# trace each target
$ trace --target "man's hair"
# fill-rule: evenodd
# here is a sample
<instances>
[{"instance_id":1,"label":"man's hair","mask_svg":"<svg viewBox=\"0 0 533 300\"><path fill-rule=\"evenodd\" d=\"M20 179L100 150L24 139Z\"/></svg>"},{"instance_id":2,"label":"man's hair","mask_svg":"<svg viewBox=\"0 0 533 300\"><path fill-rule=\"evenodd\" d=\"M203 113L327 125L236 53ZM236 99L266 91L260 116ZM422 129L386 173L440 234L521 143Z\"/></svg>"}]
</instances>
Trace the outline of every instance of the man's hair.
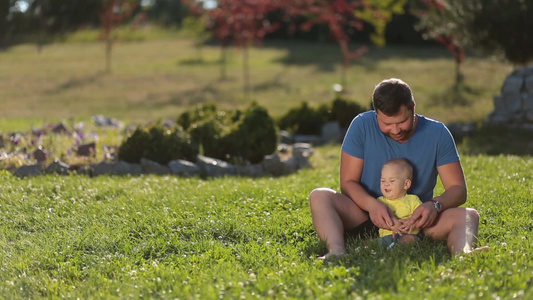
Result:
<instances>
[{"instance_id":1,"label":"man's hair","mask_svg":"<svg viewBox=\"0 0 533 300\"><path fill-rule=\"evenodd\" d=\"M385 165L393 165L398 167L403 172L405 172L407 179L411 179L412 181L413 173L413 169L412 165L407 159L403 158L399 158L395 159L392 159L385 163Z\"/></svg>"},{"instance_id":2,"label":"man's hair","mask_svg":"<svg viewBox=\"0 0 533 300\"><path fill-rule=\"evenodd\" d=\"M382 81L378 84L376 86L373 93L372 104L375 110L379 110L386 115L391 116L399 112L401 106L405 105L408 110L412 110L414 99L412 92L408 84L400 79L395 78L391 78Z\"/></svg>"}]
</instances>

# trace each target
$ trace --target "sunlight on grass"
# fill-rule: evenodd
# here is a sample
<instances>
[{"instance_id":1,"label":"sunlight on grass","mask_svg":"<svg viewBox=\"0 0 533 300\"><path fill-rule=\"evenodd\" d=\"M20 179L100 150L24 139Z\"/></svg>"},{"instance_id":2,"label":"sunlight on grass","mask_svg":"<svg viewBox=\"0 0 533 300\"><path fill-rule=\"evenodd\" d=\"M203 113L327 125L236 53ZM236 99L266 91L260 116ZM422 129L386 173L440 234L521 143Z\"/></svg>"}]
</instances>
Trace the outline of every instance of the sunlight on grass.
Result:
<instances>
[{"instance_id":1,"label":"sunlight on grass","mask_svg":"<svg viewBox=\"0 0 533 300\"><path fill-rule=\"evenodd\" d=\"M0 82L3 97L0 118L38 119L44 116L51 119L88 118L93 115L107 113L126 122L137 120L147 121L159 118L173 118L192 105L212 101L222 108L247 107L251 100L265 106L273 116L279 116L304 101L314 105L331 102L334 95L332 86L340 80L340 53L338 47L332 44L285 41L267 41L262 48L252 48L249 55L252 92L250 99L243 98L242 51L230 48L227 64L227 80L220 80L220 48L216 45L204 45L200 51L194 47L194 40L181 38L175 32L175 38L148 37L144 41L132 42L118 41L113 48L111 74L104 74L105 65L104 44L97 42L71 42L46 45L40 54L35 45L19 45L0 53L0 76L5 79ZM345 88L347 98L368 107L374 85L384 78L401 77L413 87L419 113L444 121L481 121L492 109L492 99L499 91L505 77L511 70L510 66L489 58L469 57L462 67L465 77L464 85L454 93L454 62L445 49L437 47L424 47L388 46L384 48L373 48L350 68L348 76L349 86ZM80 31L81 36L89 34Z\"/></svg>"},{"instance_id":2,"label":"sunlight on grass","mask_svg":"<svg viewBox=\"0 0 533 300\"><path fill-rule=\"evenodd\" d=\"M416 298L529 298L532 294L533 245L528 237L533 225L531 199L533 162L530 157L506 156L462 156L470 193L467 205L476 209L481 213L480 244L491 246L491 251L474 256L451 259L444 244L426 240L418 245L386 251L373 241L348 240L348 258L335 263L325 263L313 259L327 250L314 233L307 201L308 193L316 186L338 187L338 170L339 146L318 147L312 161L314 168L281 178L221 178L206 180L168 176L119 177L43 176L21 180L4 171L0 171L0 206L3 212L0 216L0 293L6 298L196 298L314 298L375 297L409 299Z\"/></svg>"}]
</instances>

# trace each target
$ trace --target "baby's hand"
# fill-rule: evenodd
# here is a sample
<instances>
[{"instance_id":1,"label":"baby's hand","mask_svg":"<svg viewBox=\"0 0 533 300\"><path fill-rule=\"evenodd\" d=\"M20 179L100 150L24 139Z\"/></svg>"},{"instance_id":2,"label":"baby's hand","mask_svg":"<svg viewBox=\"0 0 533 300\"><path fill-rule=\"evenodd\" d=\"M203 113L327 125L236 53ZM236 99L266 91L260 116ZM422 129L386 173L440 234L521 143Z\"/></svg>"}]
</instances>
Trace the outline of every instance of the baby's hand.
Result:
<instances>
[{"instance_id":1,"label":"baby's hand","mask_svg":"<svg viewBox=\"0 0 533 300\"><path fill-rule=\"evenodd\" d=\"M400 219L394 218L393 217L393 222L394 222L393 226L390 227L390 229L393 233L393 236L397 235L397 234L401 236L404 231L403 232L402 228L405 227L405 221Z\"/></svg>"},{"instance_id":2,"label":"baby's hand","mask_svg":"<svg viewBox=\"0 0 533 300\"><path fill-rule=\"evenodd\" d=\"M402 233L406 233L410 234L414 228L414 225L409 222L409 219L401 219L399 223L401 224L400 228L399 229Z\"/></svg>"}]
</instances>

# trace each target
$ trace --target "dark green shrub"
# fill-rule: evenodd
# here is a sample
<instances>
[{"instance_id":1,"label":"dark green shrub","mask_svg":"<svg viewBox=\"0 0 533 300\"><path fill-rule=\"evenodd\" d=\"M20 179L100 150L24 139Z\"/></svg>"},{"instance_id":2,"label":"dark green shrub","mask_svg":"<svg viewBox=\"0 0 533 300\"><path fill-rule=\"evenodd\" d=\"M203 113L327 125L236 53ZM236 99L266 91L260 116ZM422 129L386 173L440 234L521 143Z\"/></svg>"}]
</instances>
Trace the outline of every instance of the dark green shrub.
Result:
<instances>
[{"instance_id":1,"label":"dark green shrub","mask_svg":"<svg viewBox=\"0 0 533 300\"><path fill-rule=\"evenodd\" d=\"M291 109L283 116L279 119L278 124L279 128L290 132L294 134L311 135L320 135L322 126L327 120L327 114L320 113L319 111L312 108L305 102L302 102L300 107L295 108Z\"/></svg>"},{"instance_id":2,"label":"dark green shrub","mask_svg":"<svg viewBox=\"0 0 533 300\"><path fill-rule=\"evenodd\" d=\"M207 119L198 121L197 123L192 124L189 128L189 132L190 136L193 141L202 147L203 151L203 155L219 159L224 159L225 151L221 144L221 138L228 130L227 126L220 121L215 118L210 117Z\"/></svg>"},{"instance_id":3,"label":"dark green shrub","mask_svg":"<svg viewBox=\"0 0 533 300\"><path fill-rule=\"evenodd\" d=\"M196 123L205 121L207 119L217 119L217 112L216 105L212 103L208 103L201 105L199 105L193 109L189 110L183 113L178 117L177 122L183 129L187 131L190 127L192 125Z\"/></svg>"},{"instance_id":4,"label":"dark green shrub","mask_svg":"<svg viewBox=\"0 0 533 300\"><path fill-rule=\"evenodd\" d=\"M165 165L172 160L182 159L194 162L198 153L198 145L190 139L187 133L179 130L171 130L163 128L159 123L147 129L138 128L119 146L118 155L118 159L128 162L135 163L139 163L141 158L149 159Z\"/></svg>"},{"instance_id":5,"label":"dark green shrub","mask_svg":"<svg viewBox=\"0 0 533 300\"><path fill-rule=\"evenodd\" d=\"M345 129L348 128L351 122L355 116L367 110L364 107L355 102L349 101L339 97L333 101L330 112L330 120L334 120L338 121L340 127Z\"/></svg>"},{"instance_id":6,"label":"dark green shrub","mask_svg":"<svg viewBox=\"0 0 533 300\"><path fill-rule=\"evenodd\" d=\"M149 151L150 145L151 140L149 132L140 128L138 128L119 146L118 153L118 159L128 162L135 163L139 163L142 157L146 157Z\"/></svg>"},{"instance_id":7,"label":"dark green shrub","mask_svg":"<svg viewBox=\"0 0 533 300\"><path fill-rule=\"evenodd\" d=\"M254 103L253 105L244 112L241 119L231 128L229 133L222 138L222 145L226 152L226 157L230 159L233 158L239 158L252 163L258 163L262 161L265 156L273 153L277 147L277 133L275 121L268 113L266 109Z\"/></svg>"},{"instance_id":8,"label":"dark green shrub","mask_svg":"<svg viewBox=\"0 0 533 300\"><path fill-rule=\"evenodd\" d=\"M278 122L280 129L286 130L294 134L299 134L320 135L322 127L327 121L337 121L341 128L348 128L351 122L356 115L366 110L364 107L355 102L349 101L342 98L338 97L333 100L332 105L323 104L314 109L304 102L299 107L291 109L288 113L281 117Z\"/></svg>"}]
</instances>

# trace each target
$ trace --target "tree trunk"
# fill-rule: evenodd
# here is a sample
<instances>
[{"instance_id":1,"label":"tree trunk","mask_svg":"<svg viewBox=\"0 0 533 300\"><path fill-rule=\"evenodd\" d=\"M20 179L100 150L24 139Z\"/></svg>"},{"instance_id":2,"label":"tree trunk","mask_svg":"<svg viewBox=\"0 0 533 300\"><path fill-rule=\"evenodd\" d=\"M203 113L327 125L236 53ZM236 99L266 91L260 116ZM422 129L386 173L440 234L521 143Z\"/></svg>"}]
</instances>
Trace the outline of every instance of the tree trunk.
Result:
<instances>
[{"instance_id":1,"label":"tree trunk","mask_svg":"<svg viewBox=\"0 0 533 300\"><path fill-rule=\"evenodd\" d=\"M111 73L111 58L112 46L113 42L111 37L107 35L106 40L106 73Z\"/></svg>"},{"instance_id":2,"label":"tree trunk","mask_svg":"<svg viewBox=\"0 0 533 300\"><path fill-rule=\"evenodd\" d=\"M243 48L243 90L245 99L249 98L250 90L250 85L249 66L248 67L249 60L249 52L248 54L249 48L248 50L249 46L247 43Z\"/></svg>"},{"instance_id":3,"label":"tree trunk","mask_svg":"<svg viewBox=\"0 0 533 300\"><path fill-rule=\"evenodd\" d=\"M4 0L0 2L0 48L2 48L7 45L7 25L8 23L7 18L9 13L10 5L10 1Z\"/></svg>"},{"instance_id":4,"label":"tree trunk","mask_svg":"<svg viewBox=\"0 0 533 300\"><path fill-rule=\"evenodd\" d=\"M226 80L227 78L227 72L226 68L227 58L227 50L225 45L223 44L221 45L220 62L219 60L220 66L220 80Z\"/></svg>"}]
</instances>

